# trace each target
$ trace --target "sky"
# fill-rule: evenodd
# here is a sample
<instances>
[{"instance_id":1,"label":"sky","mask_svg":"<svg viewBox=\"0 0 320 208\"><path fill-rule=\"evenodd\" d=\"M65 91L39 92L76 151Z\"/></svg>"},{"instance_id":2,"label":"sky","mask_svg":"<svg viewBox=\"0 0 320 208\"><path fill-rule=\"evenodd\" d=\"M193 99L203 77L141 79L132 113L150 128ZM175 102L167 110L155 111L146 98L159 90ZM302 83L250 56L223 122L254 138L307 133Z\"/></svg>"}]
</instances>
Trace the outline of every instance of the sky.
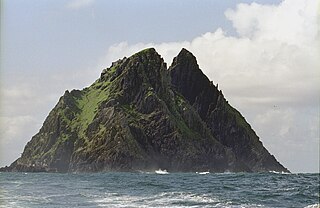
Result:
<instances>
[{"instance_id":1,"label":"sky","mask_svg":"<svg viewBox=\"0 0 320 208\"><path fill-rule=\"evenodd\" d=\"M145 47L155 47L169 65L183 46L196 56L200 67L210 80L219 85L229 103L241 112L260 138L266 148L286 167L293 172L319 172L320 84L320 43L319 33L320 3L316 0L243 0L192 0L177 1L167 0L139 0L135 1L123 0L112 1L84 0L45 0L41 1L1 0L0 132L0 166L8 165L20 156L26 143L38 132L47 116L65 90L80 89L88 86L98 78L103 69L109 67L113 61L137 52Z\"/></svg>"}]
</instances>

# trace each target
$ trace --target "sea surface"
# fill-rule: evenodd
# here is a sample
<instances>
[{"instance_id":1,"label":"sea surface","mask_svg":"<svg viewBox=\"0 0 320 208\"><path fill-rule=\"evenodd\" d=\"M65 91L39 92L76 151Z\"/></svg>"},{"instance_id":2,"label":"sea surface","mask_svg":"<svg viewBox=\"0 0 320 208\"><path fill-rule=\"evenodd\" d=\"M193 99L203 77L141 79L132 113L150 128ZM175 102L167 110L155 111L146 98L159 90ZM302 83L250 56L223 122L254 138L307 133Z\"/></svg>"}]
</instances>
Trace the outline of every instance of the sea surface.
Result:
<instances>
[{"instance_id":1,"label":"sea surface","mask_svg":"<svg viewBox=\"0 0 320 208\"><path fill-rule=\"evenodd\" d=\"M163 171L156 172L126 173L119 172L107 173L73 173L64 174L58 173L0 173L0 208L21 207L26 208L87 207L229 207L233 208L242 207L314 207L319 208L319 174L292 174L268 173L167 173Z\"/></svg>"}]
</instances>

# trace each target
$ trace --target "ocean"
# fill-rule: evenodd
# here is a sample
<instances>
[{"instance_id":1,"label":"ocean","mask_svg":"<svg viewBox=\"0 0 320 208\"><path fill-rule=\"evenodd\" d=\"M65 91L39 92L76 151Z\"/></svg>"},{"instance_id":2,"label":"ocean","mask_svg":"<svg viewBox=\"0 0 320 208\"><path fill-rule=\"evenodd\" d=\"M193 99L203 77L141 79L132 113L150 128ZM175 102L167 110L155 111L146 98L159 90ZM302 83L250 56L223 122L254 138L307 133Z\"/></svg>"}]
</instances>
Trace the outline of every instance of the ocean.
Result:
<instances>
[{"instance_id":1,"label":"ocean","mask_svg":"<svg viewBox=\"0 0 320 208\"><path fill-rule=\"evenodd\" d=\"M0 208L7 208L38 208L103 207L216 207L228 207L232 208L245 207L298 207L319 208L319 174L296 174L266 173L167 173L163 171L149 173L147 172L133 173L121 172L97 173L0 173Z\"/></svg>"}]
</instances>

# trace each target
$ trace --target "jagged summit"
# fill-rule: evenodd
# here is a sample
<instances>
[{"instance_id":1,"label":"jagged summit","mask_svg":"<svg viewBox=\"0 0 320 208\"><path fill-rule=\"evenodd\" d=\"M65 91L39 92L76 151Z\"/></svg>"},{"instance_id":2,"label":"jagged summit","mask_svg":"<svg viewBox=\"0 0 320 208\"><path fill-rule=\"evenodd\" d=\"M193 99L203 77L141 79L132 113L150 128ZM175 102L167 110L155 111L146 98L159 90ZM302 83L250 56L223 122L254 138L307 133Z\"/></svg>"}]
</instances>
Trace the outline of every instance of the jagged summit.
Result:
<instances>
[{"instance_id":1,"label":"jagged summit","mask_svg":"<svg viewBox=\"0 0 320 208\"><path fill-rule=\"evenodd\" d=\"M187 49L182 49L168 70L164 61L154 48L148 48L129 57L113 62L109 68L103 70L99 79L90 86L82 90L66 91L57 104L49 114L40 130L26 146L21 157L9 166L0 170L5 171L47 171L56 172L109 171L125 171L166 169L170 171L209 171L213 172L234 171L287 171L263 146L258 137L238 111L230 106L223 95L201 71L194 56Z\"/></svg>"},{"instance_id":2,"label":"jagged summit","mask_svg":"<svg viewBox=\"0 0 320 208\"><path fill-rule=\"evenodd\" d=\"M147 48L140 51L133 55L137 55L150 54L154 54L160 56L155 49L156 48L150 47L151 48Z\"/></svg>"},{"instance_id":3,"label":"jagged summit","mask_svg":"<svg viewBox=\"0 0 320 208\"><path fill-rule=\"evenodd\" d=\"M198 67L198 66L196 58L191 52L184 48L182 48L178 55L174 58L174 62L185 63L183 64L188 64L195 67L194 69L197 69Z\"/></svg>"},{"instance_id":4,"label":"jagged summit","mask_svg":"<svg viewBox=\"0 0 320 208\"><path fill-rule=\"evenodd\" d=\"M203 73L200 69L195 56L190 52L183 48L178 55L178 56L173 59L173 63L169 68L171 79L172 84L177 91L178 91L189 101L192 106L195 101L196 96L197 97L199 92L201 92L206 89L211 85L209 80Z\"/></svg>"}]
</instances>

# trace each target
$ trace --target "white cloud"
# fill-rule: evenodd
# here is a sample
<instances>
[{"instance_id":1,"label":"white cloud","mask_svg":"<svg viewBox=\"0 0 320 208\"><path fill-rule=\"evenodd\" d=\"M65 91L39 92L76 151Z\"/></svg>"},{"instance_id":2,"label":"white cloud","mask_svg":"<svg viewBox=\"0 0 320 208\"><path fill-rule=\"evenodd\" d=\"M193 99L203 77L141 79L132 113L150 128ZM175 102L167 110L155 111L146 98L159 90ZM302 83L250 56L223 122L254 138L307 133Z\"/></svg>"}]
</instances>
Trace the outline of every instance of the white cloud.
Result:
<instances>
[{"instance_id":1,"label":"white cloud","mask_svg":"<svg viewBox=\"0 0 320 208\"><path fill-rule=\"evenodd\" d=\"M38 119L27 115L22 116L13 116L15 117L0 116L1 125L0 126L0 142L1 152L0 156L2 160L12 161L12 157L16 159L23 149L25 142L25 137L27 134L29 138L38 130L37 127L39 128ZM0 164L0 166L7 165L9 164ZM4 125L1 124L6 124L4 129Z\"/></svg>"},{"instance_id":2,"label":"white cloud","mask_svg":"<svg viewBox=\"0 0 320 208\"><path fill-rule=\"evenodd\" d=\"M227 18L232 21L234 27L241 37L249 37L253 39L266 40L274 40L290 44L303 46L311 44L318 34L317 21L317 11L318 1L314 0L303 1L301 0L287 0L282 2L279 6L262 5L255 3L249 4L238 4L236 11L230 9L225 12Z\"/></svg>"},{"instance_id":3,"label":"white cloud","mask_svg":"<svg viewBox=\"0 0 320 208\"><path fill-rule=\"evenodd\" d=\"M69 2L66 7L70 9L74 9L75 10L79 9L92 5L94 2L94 0L73 0Z\"/></svg>"},{"instance_id":4,"label":"white cloud","mask_svg":"<svg viewBox=\"0 0 320 208\"><path fill-rule=\"evenodd\" d=\"M206 33L188 42L173 42L156 44L152 43L142 43L129 45L125 42L110 47L106 56L106 61L109 65L113 60L129 55L147 47L155 47L169 65L174 56L184 47L190 50L197 58L200 66L210 79L219 84L229 101L244 114L272 153L276 155L278 159L294 171L300 171L304 169L292 161L296 160L301 163L307 162L311 164L305 171L319 171L319 118L314 115L319 115L320 73L319 30L318 25L317 0L286 0L277 5L239 4L234 11L230 9L225 12L226 17L231 21L239 36L235 37L226 35L222 29ZM296 152L292 156L291 152Z\"/></svg>"},{"instance_id":5,"label":"white cloud","mask_svg":"<svg viewBox=\"0 0 320 208\"><path fill-rule=\"evenodd\" d=\"M2 80L0 91L0 167L9 164L19 157L25 145L39 130L46 117L58 101L59 97L63 95L64 91L67 89L71 90L75 88L80 89L94 82L100 73L100 69L93 70L92 68L82 69L80 74L78 68L74 71L70 70L65 70L59 73L53 70L46 71L45 75L38 74L31 77L21 76L22 75L6 76L6 80Z\"/></svg>"},{"instance_id":6,"label":"white cloud","mask_svg":"<svg viewBox=\"0 0 320 208\"><path fill-rule=\"evenodd\" d=\"M13 118L11 117L7 117L3 116L1 117L1 121L6 124L7 128L3 128L0 133L0 137L3 138L9 138L6 140L0 140L4 143L7 143L12 141L12 139L18 137L22 137L23 135L23 131L20 130L21 126L25 131L27 126L31 123L36 123L37 121L36 119L31 116L27 115L25 116L17 116Z\"/></svg>"}]
</instances>

